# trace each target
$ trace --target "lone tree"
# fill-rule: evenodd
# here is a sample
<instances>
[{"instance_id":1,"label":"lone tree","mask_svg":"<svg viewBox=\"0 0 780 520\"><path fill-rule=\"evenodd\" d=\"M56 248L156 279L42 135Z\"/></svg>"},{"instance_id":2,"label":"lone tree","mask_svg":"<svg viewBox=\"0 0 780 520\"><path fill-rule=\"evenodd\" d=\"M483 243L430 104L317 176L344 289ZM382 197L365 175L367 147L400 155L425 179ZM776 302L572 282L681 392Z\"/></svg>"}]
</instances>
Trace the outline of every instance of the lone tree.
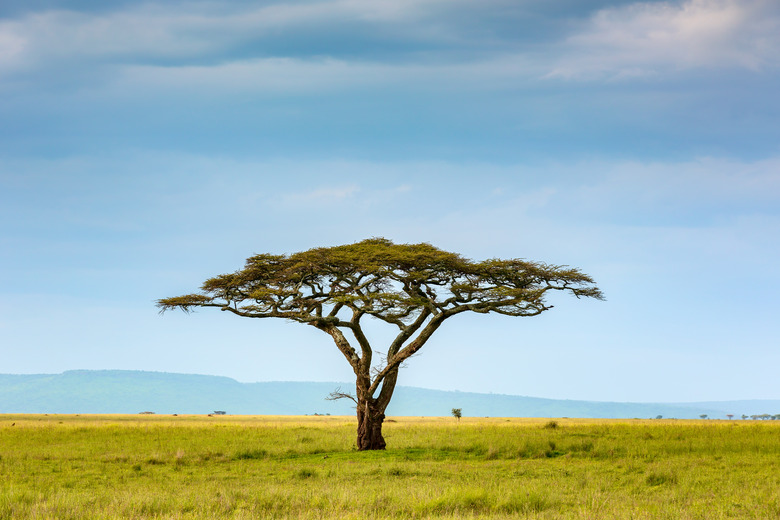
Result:
<instances>
[{"instance_id":1,"label":"lone tree","mask_svg":"<svg viewBox=\"0 0 780 520\"><path fill-rule=\"evenodd\" d=\"M177 308L187 312L197 307L213 307L247 318L281 318L310 325L330 335L356 375L356 396L335 392L334 397L351 397L357 404L357 449L362 450L384 449L386 444L381 432L385 411L393 394L401 365L420 350L446 319L467 311L485 314L492 312L510 316L536 316L553 307L544 301L547 292L553 290L569 292L575 296L602 299L602 294L590 277L573 268L514 259L476 262L426 244L397 244L382 238L373 238L353 244L327 248L317 248L289 255L258 254L249 258L242 270L205 280L199 293L157 300L161 312ZM365 317L378 319L399 329L384 354L375 358L375 350L364 333L363 326Z\"/></svg>"}]
</instances>

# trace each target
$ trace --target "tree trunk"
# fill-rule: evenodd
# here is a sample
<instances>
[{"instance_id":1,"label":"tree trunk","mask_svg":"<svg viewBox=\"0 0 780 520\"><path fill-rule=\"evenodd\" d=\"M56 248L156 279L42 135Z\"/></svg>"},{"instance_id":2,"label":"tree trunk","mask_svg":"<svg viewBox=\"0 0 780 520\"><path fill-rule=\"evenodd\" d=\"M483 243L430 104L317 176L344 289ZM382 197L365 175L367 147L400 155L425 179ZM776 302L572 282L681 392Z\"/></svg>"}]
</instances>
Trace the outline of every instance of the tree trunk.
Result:
<instances>
[{"instance_id":1,"label":"tree trunk","mask_svg":"<svg viewBox=\"0 0 780 520\"><path fill-rule=\"evenodd\" d=\"M359 451L370 450L385 450L386 444L382 434L382 426L385 416L382 410L378 409L375 402L364 400L360 400L357 407L357 417L358 421L357 438L357 448Z\"/></svg>"}]
</instances>

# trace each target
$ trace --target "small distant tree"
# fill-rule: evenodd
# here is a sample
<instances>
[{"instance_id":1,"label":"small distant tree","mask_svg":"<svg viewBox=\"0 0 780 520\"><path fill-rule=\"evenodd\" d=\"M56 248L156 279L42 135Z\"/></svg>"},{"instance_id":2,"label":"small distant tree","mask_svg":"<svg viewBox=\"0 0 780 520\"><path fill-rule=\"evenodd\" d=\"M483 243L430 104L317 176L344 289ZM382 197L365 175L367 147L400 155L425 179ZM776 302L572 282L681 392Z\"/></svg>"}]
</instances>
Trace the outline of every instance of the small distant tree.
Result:
<instances>
[{"instance_id":1,"label":"small distant tree","mask_svg":"<svg viewBox=\"0 0 780 520\"><path fill-rule=\"evenodd\" d=\"M700 419L707 419L708 417L708 415L706 414L701 414L700 417Z\"/></svg>"},{"instance_id":2,"label":"small distant tree","mask_svg":"<svg viewBox=\"0 0 780 520\"><path fill-rule=\"evenodd\" d=\"M748 417L749 416L745 414L741 414L743 415L741 416L742 420L746 420Z\"/></svg>"},{"instance_id":3,"label":"small distant tree","mask_svg":"<svg viewBox=\"0 0 780 520\"><path fill-rule=\"evenodd\" d=\"M461 419L462 415L462 409L460 408L453 408L451 412L452 416L455 417L458 421Z\"/></svg>"},{"instance_id":4,"label":"small distant tree","mask_svg":"<svg viewBox=\"0 0 780 520\"><path fill-rule=\"evenodd\" d=\"M394 392L400 367L419 351L446 320L466 312L517 317L536 316L552 308L545 299L549 293L559 291L581 298L604 299L592 278L574 268L533 262L520 259L473 261L427 244L397 244L382 238L374 238L353 244L326 248L317 248L289 255L259 254L249 258L242 270L205 280L199 293L160 299L157 304L161 311L180 309L188 313L194 308L209 307L247 318L279 318L308 325L330 336L356 376L356 395L335 395L355 400L358 424L357 445L358 450L384 449L386 445L382 433L385 411ZM375 319L395 329L395 336L380 357L364 332L366 319ZM484 348L474 348L474 356L488 356Z\"/></svg>"},{"instance_id":5,"label":"small distant tree","mask_svg":"<svg viewBox=\"0 0 780 520\"><path fill-rule=\"evenodd\" d=\"M662 415L658 415L654 418L658 420L659 420L663 418L663 416Z\"/></svg>"},{"instance_id":6,"label":"small distant tree","mask_svg":"<svg viewBox=\"0 0 780 520\"><path fill-rule=\"evenodd\" d=\"M734 416L733 414L726 414L727 418L730 420L732 420Z\"/></svg>"}]
</instances>

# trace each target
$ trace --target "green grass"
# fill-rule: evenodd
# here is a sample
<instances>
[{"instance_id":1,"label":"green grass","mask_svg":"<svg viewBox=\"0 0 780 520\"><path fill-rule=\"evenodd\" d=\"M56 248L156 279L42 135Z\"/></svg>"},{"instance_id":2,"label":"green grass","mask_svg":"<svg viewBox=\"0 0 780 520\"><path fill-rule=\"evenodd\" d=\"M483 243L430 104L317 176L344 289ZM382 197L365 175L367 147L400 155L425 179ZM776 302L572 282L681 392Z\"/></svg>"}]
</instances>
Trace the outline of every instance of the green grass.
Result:
<instances>
[{"instance_id":1,"label":"green grass","mask_svg":"<svg viewBox=\"0 0 780 520\"><path fill-rule=\"evenodd\" d=\"M139 518L301 518L305 519L436 518L466 519L491 518L578 519L626 518L711 519L729 518L780 519L780 423L745 421L613 421L557 419L553 428L549 420L507 419L399 418L384 425L389 449L380 453L354 451L355 420L343 417L217 417L0 415L0 519Z\"/></svg>"}]
</instances>

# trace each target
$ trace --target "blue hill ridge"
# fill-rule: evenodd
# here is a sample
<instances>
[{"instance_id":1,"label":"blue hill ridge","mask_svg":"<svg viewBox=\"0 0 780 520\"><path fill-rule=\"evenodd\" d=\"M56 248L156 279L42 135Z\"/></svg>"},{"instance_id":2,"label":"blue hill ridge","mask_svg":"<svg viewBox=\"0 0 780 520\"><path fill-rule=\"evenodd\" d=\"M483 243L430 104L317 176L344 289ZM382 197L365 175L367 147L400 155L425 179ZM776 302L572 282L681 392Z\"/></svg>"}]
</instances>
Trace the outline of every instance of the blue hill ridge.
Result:
<instances>
[{"instance_id":1,"label":"blue hill ridge","mask_svg":"<svg viewBox=\"0 0 780 520\"><path fill-rule=\"evenodd\" d=\"M354 403L348 400L330 401L325 399L335 388L352 389L351 383L323 382L276 382L242 383L228 377L124 370L75 370L57 374L17 375L0 373L0 413L137 413L149 411L161 414L204 414L219 410L242 415L296 415L315 414L354 415ZM388 416L448 416L453 408L462 408L464 416L517 417L640 418L698 418L706 414L709 418L726 419L729 413L736 417L780 413L780 400L707 402L703 403L629 403L547 399L523 396L446 391L409 387L398 387L388 410Z\"/></svg>"}]
</instances>

